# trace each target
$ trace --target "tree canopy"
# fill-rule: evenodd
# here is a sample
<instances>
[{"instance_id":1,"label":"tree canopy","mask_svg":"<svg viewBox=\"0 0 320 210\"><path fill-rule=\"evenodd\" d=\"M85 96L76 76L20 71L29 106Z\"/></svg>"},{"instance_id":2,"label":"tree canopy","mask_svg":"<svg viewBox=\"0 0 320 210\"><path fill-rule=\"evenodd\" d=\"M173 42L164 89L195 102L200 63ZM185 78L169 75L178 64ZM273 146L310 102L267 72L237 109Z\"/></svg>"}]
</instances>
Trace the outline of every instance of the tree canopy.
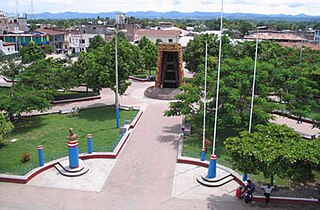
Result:
<instances>
[{"instance_id":1,"label":"tree canopy","mask_svg":"<svg viewBox=\"0 0 320 210\"><path fill-rule=\"evenodd\" d=\"M271 179L270 183L273 184L274 176L285 177L307 181L312 179L312 169L316 167L320 164L320 140L319 138L313 141L305 140L297 133L285 125L267 124L269 125L257 125L253 134L246 131L241 132L239 136L226 139L224 143L231 155L233 164L235 168L248 173L256 174L262 172L266 178L270 178Z\"/></svg>"},{"instance_id":2,"label":"tree canopy","mask_svg":"<svg viewBox=\"0 0 320 210\"><path fill-rule=\"evenodd\" d=\"M0 113L0 145L2 142L8 134L12 131L13 127L12 123L9 121L7 121L2 113Z\"/></svg>"},{"instance_id":3,"label":"tree canopy","mask_svg":"<svg viewBox=\"0 0 320 210\"><path fill-rule=\"evenodd\" d=\"M90 52L100 47L101 47L105 46L106 42L105 41L100 35L95 35L97 36L94 36L90 42L90 44L88 48L88 52Z\"/></svg>"},{"instance_id":4,"label":"tree canopy","mask_svg":"<svg viewBox=\"0 0 320 210\"><path fill-rule=\"evenodd\" d=\"M22 59L22 63L30 63L35 61L41 59L45 58L45 55L42 49L38 46L32 41L27 45L27 46L22 48L21 53Z\"/></svg>"}]
</instances>

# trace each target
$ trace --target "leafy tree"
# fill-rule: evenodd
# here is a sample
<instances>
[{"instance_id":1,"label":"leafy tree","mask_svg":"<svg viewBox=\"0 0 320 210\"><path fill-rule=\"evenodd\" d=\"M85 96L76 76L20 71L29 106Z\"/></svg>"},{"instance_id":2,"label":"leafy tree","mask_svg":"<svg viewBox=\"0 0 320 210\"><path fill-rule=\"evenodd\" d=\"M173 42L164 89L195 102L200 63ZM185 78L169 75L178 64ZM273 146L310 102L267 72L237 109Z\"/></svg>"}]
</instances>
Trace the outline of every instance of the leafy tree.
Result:
<instances>
[{"instance_id":1,"label":"leafy tree","mask_svg":"<svg viewBox=\"0 0 320 210\"><path fill-rule=\"evenodd\" d=\"M32 87L33 89L42 90L55 90L59 89L63 86L61 81L59 72L62 67L63 63L63 61L55 60L51 58L47 59L44 59L36 61L23 71L20 75L20 83L24 85L25 86Z\"/></svg>"},{"instance_id":2,"label":"leafy tree","mask_svg":"<svg viewBox=\"0 0 320 210\"><path fill-rule=\"evenodd\" d=\"M31 112L35 110L42 111L47 109L52 106L50 102L52 98L52 92L45 90L37 90L31 87L26 86L18 84L14 87L13 87L9 94L2 94L0 104L0 110L5 112L9 117L12 122L15 118L15 116L20 116L21 113L26 112Z\"/></svg>"},{"instance_id":3,"label":"leafy tree","mask_svg":"<svg viewBox=\"0 0 320 210\"><path fill-rule=\"evenodd\" d=\"M54 47L51 45L45 45L41 47L41 48L45 54L50 54L54 52Z\"/></svg>"},{"instance_id":4,"label":"leafy tree","mask_svg":"<svg viewBox=\"0 0 320 210\"><path fill-rule=\"evenodd\" d=\"M225 59L221 67L220 89L219 98L219 116L218 114L219 125L225 128L238 130L242 130L248 127L251 99L251 94L253 66L253 60L249 57L242 59ZM176 98L178 101L170 103L170 109L164 113L168 116L181 115L199 115L201 112L202 103L201 96L203 92L204 77L203 70L197 73L191 81L181 88L184 92ZM256 82L256 95L254 105L253 120L255 124L261 123L263 124L267 123L270 118L268 112L273 110L276 105L267 100L268 92L271 90L268 87L268 80L270 72L273 72L273 66L263 62L259 64ZM216 73L213 69L209 68L207 82L208 82L207 99L209 102L207 106L208 118L214 119L214 114L216 94ZM199 69L204 69L204 66L199 66ZM194 125L198 127L202 125Z\"/></svg>"},{"instance_id":5,"label":"leafy tree","mask_svg":"<svg viewBox=\"0 0 320 210\"><path fill-rule=\"evenodd\" d=\"M187 48L183 55L183 59L186 63L186 68L191 71L194 72L198 72L199 68L198 67L204 63L205 49L205 44L207 40L208 46L208 56L211 57L218 57L219 49L219 41L218 36L206 34L204 35L199 35L195 36L194 40L191 40L188 44ZM230 40L225 36L223 36L222 47L223 51L222 53L224 58L226 58L232 55L233 49L230 43ZM210 61L214 61L209 59L208 62L209 67L210 66L217 64L215 63L210 63Z\"/></svg>"},{"instance_id":6,"label":"leafy tree","mask_svg":"<svg viewBox=\"0 0 320 210\"><path fill-rule=\"evenodd\" d=\"M266 178L270 178L270 183L273 184L274 176L285 177L296 179L308 180L312 179L312 169L320 164L320 139L312 141L303 140L301 136L285 125L267 124L269 125L257 125L254 132L250 133L246 131L241 132L239 136L226 139L225 144L226 148L230 153L232 157L232 161L236 169L249 173L255 174L262 172Z\"/></svg>"},{"instance_id":7,"label":"leafy tree","mask_svg":"<svg viewBox=\"0 0 320 210\"><path fill-rule=\"evenodd\" d=\"M139 47L142 47L141 52L141 56L143 61L141 62L144 64L144 68L149 71L149 75L151 75L151 70L153 67L155 68L157 64L158 51L158 47L149 40L148 39L144 41L146 43L142 45L142 44L139 43Z\"/></svg>"},{"instance_id":8,"label":"leafy tree","mask_svg":"<svg viewBox=\"0 0 320 210\"><path fill-rule=\"evenodd\" d=\"M42 49L38 46L32 41L26 47L22 48L21 53L22 59L22 63L30 63L35 61L38 60L45 58L45 55Z\"/></svg>"},{"instance_id":9,"label":"leafy tree","mask_svg":"<svg viewBox=\"0 0 320 210\"><path fill-rule=\"evenodd\" d=\"M88 52L90 52L100 47L101 47L105 46L106 42L105 41L100 35L97 35L93 37L88 48Z\"/></svg>"},{"instance_id":10,"label":"leafy tree","mask_svg":"<svg viewBox=\"0 0 320 210\"><path fill-rule=\"evenodd\" d=\"M141 51L146 45L147 45L150 40L144 36L139 40L138 46Z\"/></svg>"},{"instance_id":11,"label":"leafy tree","mask_svg":"<svg viewBox=\"0 0 320 210\"><path fill-rule=\"evenodd\" d=\"M76 69L80 82L84 82L86 84L87 88L87 92L88 92L88 88L92 88L95 92L100 90L102 88L102 84L101 84L99 79L104 67L100 64L98 63L94 54L90 52L86 53L82 51L78 60L75 64L73 68L74 69Z\"/></svg>"},{"instance_id":12,"label":"leafy tree","mask_svg":"<svg viewBox=\"0 0 320 210\"><path fill-rule=\"evenodd\" d=\"M3 140L4 140L7 135L8 134L12 131L13 127L12 123L9 121L7 121L2 113L0 113L0 144L1 144Z\"/></svg>"},{"instance_id":13,"label":"leafy tree","mask_svg":"<svg viewBox=\"0 0 320 210\"><path fill-rule=\"evenodd\" d=\"M3 62L3 64L1 66L2 70L1 68L0 74L1 73L5 76L11 79L12 80L12 84L14 87L16 77L22 70L23 72L24 66L18 60L14 59L10 59L8 60Z\"/></svg>"}]
</instances>

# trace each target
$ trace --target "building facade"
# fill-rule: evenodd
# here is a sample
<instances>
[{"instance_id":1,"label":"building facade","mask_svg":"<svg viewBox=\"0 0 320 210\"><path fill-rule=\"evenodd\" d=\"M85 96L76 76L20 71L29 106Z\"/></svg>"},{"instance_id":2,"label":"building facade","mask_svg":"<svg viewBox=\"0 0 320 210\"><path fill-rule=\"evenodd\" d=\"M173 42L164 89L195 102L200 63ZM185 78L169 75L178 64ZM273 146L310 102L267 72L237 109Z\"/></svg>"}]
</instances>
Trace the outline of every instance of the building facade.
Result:
<instances>
[{"instance_id":1,"label":"building facade","mask_svg":"<svg viewBox=\"0 0 320 210\"><path fill-rule=\"evenodd\" d=\"M32 41L37 45L40 46L45 45L49 45L49 35L45 34L37 33L26 33L28 34L23 33L21 34L8 34L0 35L0 40L1 40L8 43L15 44L16 49L19 50L20 50L21 47L26 46Z\"/></svg>"},{"instance_id":2,"label":"building facade","mask_svg":"<svg viewBox=\"0 0 320 210\"><path fill-rule=\"evenodd\" d=\"M22 31L26 31L27 27L27 20L26 15L19 15L16 17L8 17L2 12L4 11L0 11L0 34L7 34L11 32L18 31L16 30Z\"/></svg>"},{"instance_id":3,"label":"building facade","mask_svg":"<svg viewBox=\"0 0 320 210\"><path fill-rule=\"evenodd\" d=\"M156 43L160 40L163 43L178 43L179 41L180 35L180 31L176 30L162 30L144 29L139 29L136 34L135 37L135 42L138 42L142 37L146 37L147 38L154 43Z\"/></svg>"},{"instance_id":4,"label":"building facade","mask_svg":"<svg viewBox=\"0 0 320 210\"><path fill-rule=\"evenodd\" d=\"M0 40L0 52L1 50L0 54L2 51L2 54L7 55L13 54L17 53L15 46L15 44L9 43L4 42Z\"/></svg>"}]
</instances>

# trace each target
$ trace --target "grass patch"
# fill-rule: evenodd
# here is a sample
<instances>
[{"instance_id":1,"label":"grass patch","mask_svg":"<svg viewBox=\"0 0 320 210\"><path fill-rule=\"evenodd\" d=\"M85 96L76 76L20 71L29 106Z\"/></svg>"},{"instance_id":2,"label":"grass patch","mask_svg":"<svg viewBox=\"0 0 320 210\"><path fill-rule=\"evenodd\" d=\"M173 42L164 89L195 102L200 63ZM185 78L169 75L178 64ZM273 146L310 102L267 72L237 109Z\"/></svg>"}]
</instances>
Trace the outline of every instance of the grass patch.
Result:
<instances>
[{"instance_id":1,"label":"grass patch","mask_svg":"<svg viewBox=\"0 0 320 210\"><path fill-rule=\"evenodd\" d=\"M311 111L308 116L310 119L315 119L313 120L317 119L320 119L320 107L313 107L311 110Z\"/></svg>"},{"instance_id":2,"label":"grass patch","mask_svg":"<svg viewBox=\"0 0 320 210\"><path fill-rule=\"evenodd\" d=\"M231 158L228 153L225 149L223 143L225 139L231 136L235 136L236 132L234 131L218 130L217 134L215 154L217 155L217 162L226 166L232 168L231 159ZM196 158L200 159L200 155L202 147L202 137L193 134L189 136L185 136L182 155L184 156ZM206 155L206 160L210 160L210 156L212 153L212 139L210 139L211 145L207 150Z\"/></svg>"},{"instance_id":3,"label":"grass patch","mask_svg":"<svg viewBox=\"0 0 320 210\"><path fill-rule=\"evenodd\" d=\"M17 174L21 175L26 173L32 169L38 166L37 145L43 145L44 157L46 162L68 155L67 138L69 128L72 127L78 136L79 144L79 153L87 152L87 134L91 133L93 136L93 152L108 152L113 150L114 144L119 136L119 129L116 128L115 113L115 109L103 107L95 109L81 110L78 116L61 115L55 114L21 119L15 123L15 127L9 139L19 139L15 142L6 141L4 144L0 145L0 173L4 173ZM120 123L123 124L125 120L131 119L138 112L134 111L121 111ZM29 161L25 163L20 162L23 152L29 152L31 156Z\"/></svg>"}]
</instances>

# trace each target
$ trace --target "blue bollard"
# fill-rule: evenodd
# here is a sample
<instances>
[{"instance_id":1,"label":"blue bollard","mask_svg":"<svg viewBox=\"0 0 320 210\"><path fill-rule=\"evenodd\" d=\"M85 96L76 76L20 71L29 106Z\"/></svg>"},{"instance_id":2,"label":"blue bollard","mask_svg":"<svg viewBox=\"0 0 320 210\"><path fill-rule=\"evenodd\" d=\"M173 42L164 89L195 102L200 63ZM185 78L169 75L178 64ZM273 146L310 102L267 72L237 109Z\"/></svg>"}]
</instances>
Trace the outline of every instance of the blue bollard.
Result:
<instances>
[{"instance_id":1,"label":"blue bollard","mask_svg":"<svg viewBox=\"0 0 320 210\"><path fill-rule=\"evenodd\" d=\"M71 168L75 168L79 167L79 157L78 152L79 154L78 149L78 140L74 140L76 141L69 141L68 143L68 147L69 163L69 167Z\"/></svg>"},{"instance_id":2,"label":"blue bollard","mask_svg":"<svg viewBox=\"0 0 320 210\"><path fill-rule=\"evenodd\" d=\"M117 105L116 110L116 128L119 128L120 126L120 109Z\"/></svg>"},{"instance_id":3,"label":"blue bollard","mask_svg":"<svg viewBox=\"0 0 320 210\"><path fill-rule=\"evenodd\" d=\"M206 155L205 148L202 148L201 155L201 156L200 160L203 161L205 160Z\"/></svg>"},{"instance_id":4,"label":"blue bollard","mask_svg":"<svg viewBox=\"0 0 320 210\"><path fill-rule=\"evenodd\" d=\"M44 166L44 158L43 151L43 147L44 146L40 145L38 147L38 154L39 164L40 168L42 166Z\"/></svg>"},{"instance_id":5,"label":"blue bollard","mask_svg":"<svg viewBox=\"0 0 320 210\"><path fill-rule=\"evenodd\" d=\"M217 157L216 155L212 155L211 154L210 159L208 174L208 178L215 178L216 176L216 163Z\"/></svg>"},{"instance_id":6,"label":"blue bollard","mask_svg":"<svg viewBox=\"0 0 320 210\"><path fill-rule=\"evenodd\" d=\"M88 154L92 154L93 150L92 141L92 135L90 134L88 134L87 138L88 136Z\"/></svg>"},{"instance_id":7,"label":"blue bollard","mask_svg":"<svg viewBox=\"0 0 320 210\"><path fill-rule=\"evenodd\" d=\"M248 174L246 173L244 173L242 177L242 181L245 181L243 182L247 181L248 178Z\"/></svg>"}]
</instances>

